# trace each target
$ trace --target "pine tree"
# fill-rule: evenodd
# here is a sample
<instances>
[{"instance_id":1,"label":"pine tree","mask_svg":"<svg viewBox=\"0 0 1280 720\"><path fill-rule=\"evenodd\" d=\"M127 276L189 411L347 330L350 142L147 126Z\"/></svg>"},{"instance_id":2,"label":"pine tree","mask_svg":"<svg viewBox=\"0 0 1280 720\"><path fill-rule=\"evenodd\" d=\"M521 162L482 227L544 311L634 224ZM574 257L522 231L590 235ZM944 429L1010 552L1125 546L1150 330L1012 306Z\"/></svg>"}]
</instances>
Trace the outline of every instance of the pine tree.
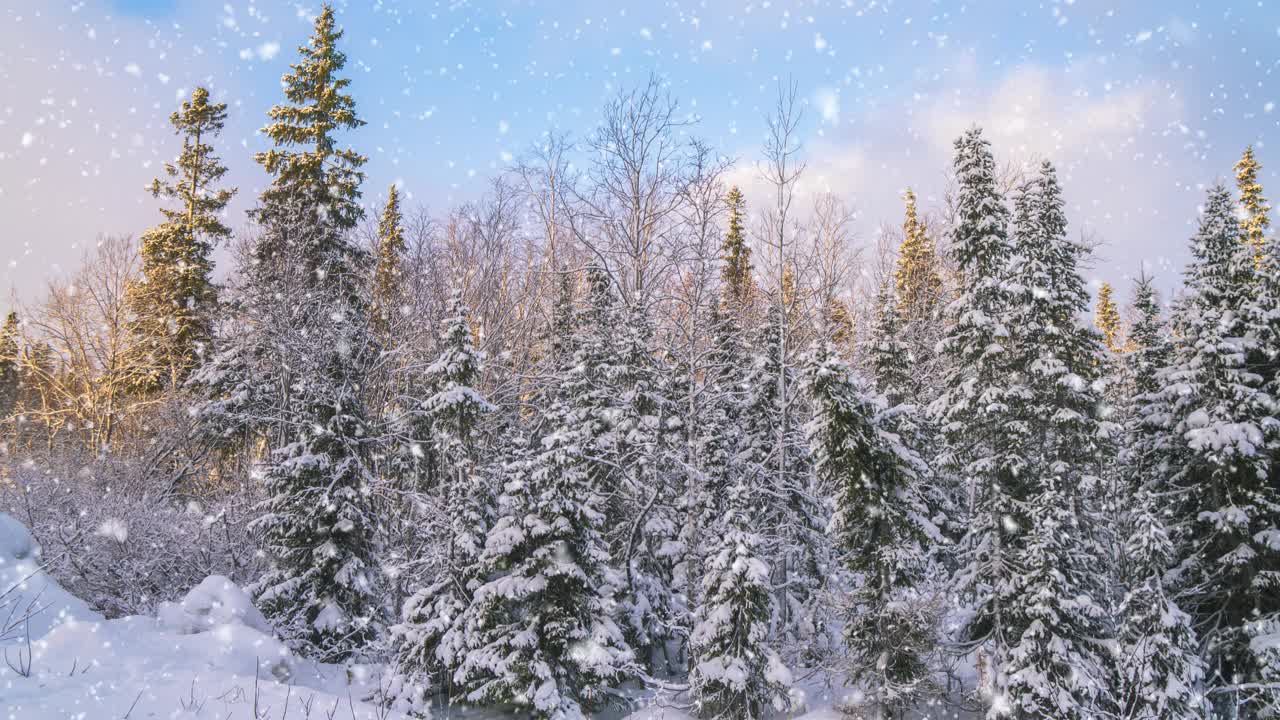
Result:
<instances>
[{"instance_id":1,"label":"pine tree","mask_svg":"<svg viewBox=\"0 0 1280 720\"><path fill-rule=\"evenodd\" d=\"M1100 284L1094 318L1094 325L1102 334L1105 347L1112 352L1120 352L1123 346L1121 339L1121 321L1119 312L1113 297L1113 290L1110 284L1105 282Z\"/></svg>"},{"instance_id":2,"label":"pine tree","mask_svg":"<svg viewBox=\"0 0 1280 720\"><path fill-rule=\"evenodd\" d=\"M845 570L858 580L848 599L845 637L854 682L867 686L871 700L886 717L900 717L932 689L928 656L934 649L939 611L923 589L930 567L931 546L942 538L932 523L919 485L926 469L918 454L893 430L900 407L887 407L860 387L848 366L838 359L830 346L823 344L812 351L805 366L805 379L815 412L808 429L820 485L834 491L836 508L831 530ZM885 285L882 311L896 314L891 284Z\"/></svg>"},{"instance_id":3,"label":"pine tree","mask_svg":"<svg viewBox=\"0 0 1280 720\"><path fill-rule=\"evenodd\" d=\"M479 466L478 422L495 408L475 389L483 368L484 356L474 345L466 304L460 290L454 290L440 336L441 354L426 371L426 385L436 390L422 405L429 418L434 452L444 467L446 510L450 525L443 544L446 550L446 564L433 584L414 593L403 609L402 623L391 629L398 647L396 679L388 694L396 696L411 710L424 711L428 691L439 679L436 674L441 668L440 656L453 657L452 649L439 652L441 642L465 643L459 636L465 631L458 624L480 579L480 558L486 534L492 524L496 509L489 505L494 494Z\"/></svg>"},{"instance_id":4,"label":"pine tree","mask_svg":"<svg viewBox=\"0 0 1280 720\"><path fill-rule=\"evenodd\" d=\"M1262 194L1263 189L1258 180L1258 174L1262 168L1255 158L1252 146L1248 146L1235 166L1237 186L1241 194L1240 203L1245 215L1240 221L1240 239L1252 248L1257 259L1265 252L1266 232L1270 224L1269 212L1271 208Z\"/></svg>"},{"instance_id":5,"label":"pine tree","mask_svg":"<svg viewBox=\"0 0 1280 720\"><path fill-rule=\"evenodd\" d=\"M226 103L211 103L208 90L199 86L169 119L176 132L184 143L176 162L164 164L167 179L155 178L148 188L153 196L177 202L177 207L160 209L166 221L144 233L140 245L142 281L129 289L130 308L135 317L131 328L147 356L132 359L139 387L149 390L180 385L208 350L212 335L211 308L217 298L211 279L213 245L230 237L231 231L221 220L221 215L236 190L216 187L227 171L209 143L221 133L226 119Z\"/></svg>"},{"instance_id":6,"label":"pine tree","mask_svg":"<svg viewBox=\"0 0 1280 720\"><path fill-rule=\"evenodd\" d=\"M1240 228L1229 192L1221 185L1211 187L1192 246L1193 261L1186 271L1187 294L1176 310L1174 355L1170 368L1162 375L1160 396L1172 421L1161 464L1168 469L1177 584L1174 599L1194 619L1194 628L1204 646L1208 684L1218 713L1242 701L1244 717L1260 717L1262 701L1246 702L1233 688L1240 683L1276 683L1250 647L1251 633L1258 623L1280 614L1280 593L1276 593L1275 567L1280 566L1280 544L1270 540L1280 536L1280 494L1271 478L1270 446L1275 429L1274 400L1263 388L1262 379L1244 364L1256 336L1246 331L1244 307L1255 284L1256 257L1252 247L1240 241Z\"/></svg>"},{"instance_id":7,"label":"pine tree","mask_svg":"<svg viewBox=\"0 0 1280 720\"><path fill-rule=\"evenodd\" d=\"M274 106L268 114L272 121L262 131L276 146L255 155L255 159L273 178L272 184L262 195L263 206L257 211L261 220L282 212L312 214L339 233L354 228L365 213L359 202L365 157L349 148L338 148L333 134L336 130L358 128L365 123L357 117L354 99L346 92L350 79L338 77L346 62L346 56L336 47L344 32L336 28L332 7L326 4L314 24L314 32L308 45L299 47L300 59L281 80L288 104ZM312 263L308 270L317 271L313 260L325 252L303 254ZM333 239L328 233L312 240L328 242ZM267 253L279 250L274 247L264 247L260 250Z\"/></svg>"},{"instance_id":8,"label":"pine tree","mask_svg":"<svg viewBox=\"0 0 1280 720\"><path fill-rule=\"evenodd\" d=\"M689 641L691 658L690 687L700 718L758 720L767 716L771 708L781 712L789 706L788 691L792 681L791 673L768 644L771 609L770 570L760 555L760 538L750 530L750 516L755 514L751 494L741 477L729 490L726 514L720 523L703 581L703 596Z\"/></svg>"},{"instance_id":9,"label":"pine tree","mask_svg":"<svg viewBox=\"0 0 1280 720\"><path fill-rule=\"evenodd\" d=\"M753 287L751 260L751 251L746 239L743 221L744 213L744 198L742 192L734 185L725 197L729 212L728 228L721 251L725 262L723 272L726 300L730 302L734 311L739 313L749 304Z\"/></svg>"},{"instance_id":10,"label":"pine tree","mask_svg":"<svg viewBox=\"0 0 1280 720\"><path fill-rule=\"evenodd\" d=\"M377 232L378 242L374 279L372 312L376 328L382 335L386 335L403 302L402 267L406 246L402 228L402 217L399 205L399 195L396 187L393 183L388 190L388 199L379 223Z\"/></svg>"}]
</instances>

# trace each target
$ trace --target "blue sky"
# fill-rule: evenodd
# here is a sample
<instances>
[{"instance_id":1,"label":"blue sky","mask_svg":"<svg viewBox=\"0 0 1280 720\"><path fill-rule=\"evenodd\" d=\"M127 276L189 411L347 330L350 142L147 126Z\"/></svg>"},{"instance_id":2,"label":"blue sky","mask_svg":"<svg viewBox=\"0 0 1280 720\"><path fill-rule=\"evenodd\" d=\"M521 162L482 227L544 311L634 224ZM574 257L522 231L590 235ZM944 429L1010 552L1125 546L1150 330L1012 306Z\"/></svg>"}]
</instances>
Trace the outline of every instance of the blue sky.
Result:
<instances>
[{"instance_id":1,"label":"blue sky","mask_svg":"<svg viewBox=\"0 0 1280 720\"><path fill-rule=\"evenodd\" d=\"M901 189L915 186L927 205L940 203L953 137L973 122L984 125L1001 159L1017 163L1045 156L1060 164L1075 230L1086 230L1104 243L1089 277L1122 283L1145 263L1168 287L1179 273L1205 183L1226 177L1244 145L1256 145L1271 198L1280 199L1280 6L1271 0L1232 2L887 2L880 0L599 2L518 0L337 3L354 94L367 125L346 139L370 158L365 199L376 204L391 181L436 211L483 193L489 177L548 129L588 134L605 99L657 72L697 122L690 131L739 161L734 177L755 197L753 168L777 78L794 77L805 100L806 191L835 190L859 210L859 241L872 245L879 225L899 222ZM177 149L166 118L189 89L203 83L232 108L220 150L240 191L233 226L267 178L251 161L267 109L280 99L279 78L308 34L319 3L161 0L93 0L33 4L11 2L0 15L0 285L31 298L51 276L71 270L98 233L139 233L159 217L142 187Z\"/></svg>"}]
</instances>

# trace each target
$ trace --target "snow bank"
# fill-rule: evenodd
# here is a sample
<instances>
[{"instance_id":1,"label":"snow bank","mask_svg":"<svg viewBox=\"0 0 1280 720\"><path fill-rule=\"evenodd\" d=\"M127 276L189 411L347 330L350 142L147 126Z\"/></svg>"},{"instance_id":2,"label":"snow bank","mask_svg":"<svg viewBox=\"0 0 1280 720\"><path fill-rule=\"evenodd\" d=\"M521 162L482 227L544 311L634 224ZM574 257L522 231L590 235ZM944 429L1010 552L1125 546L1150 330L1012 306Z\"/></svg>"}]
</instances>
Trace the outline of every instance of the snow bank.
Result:
<instances>
[{"instance_id":1,"label":"snow bank","mask_svg":"<svg viewBox=\"0 0 1280 720\"><path fill-rule=\"evenodd\" d=\"M32 638L39 638L62 624L75 621L92 622L101 621L101 616L89 608L87 604L67 592L43 571L41 561L41 549L25 526L7 513L0 513L0 645L25 644L28 630Z\"/></svg>"},{"instance_id":2,"label":"snow bank","mask_svg":"<svg viewBox=\"0 0 1280 720\"><path fill-rule=\"evenodd\" d=\"M182 601L175 603L161 603L157 611L157 620L160 628L184 635L208 631L220 626L231 624L244 625L265 634L273 633L269 624L253 604L247 593L224 576L214 575L207 578L189 592Z\"/></svg>"},{"instance_id":3,"label":"snow bank","mask_svg":"<svg viewBox=\"0 0 1280 720\"><path fill-rule=\"evenodd\" d=\"M180 602L160 604L156 617L136 616L106 621L40 571L40 551L23 525L8 515L0 514L0 593L10 590L4 600L37 610L30 623L31 644L28 650L26 629L7 640L10 663L0 664L0 705L12 716L32 719L185 717L251 720L256 716L280 720L326 717L344 720L400 720L403 716L358 701L372 691L370 676L339 666L318 664L295 655L272 634L272 629L245 592L223 576L210 576L196 586Z\"/></svg>"}]
</instances>

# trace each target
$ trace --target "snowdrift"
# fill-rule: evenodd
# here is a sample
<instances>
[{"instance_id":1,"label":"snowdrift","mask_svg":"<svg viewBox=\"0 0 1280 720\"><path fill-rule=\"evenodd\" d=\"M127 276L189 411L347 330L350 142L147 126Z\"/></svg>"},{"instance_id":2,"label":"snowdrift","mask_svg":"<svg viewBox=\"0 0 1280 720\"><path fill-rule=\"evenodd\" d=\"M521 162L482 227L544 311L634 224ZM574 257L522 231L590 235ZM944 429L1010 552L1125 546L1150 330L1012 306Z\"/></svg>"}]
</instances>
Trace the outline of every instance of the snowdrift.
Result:
<instances>
[{"instance_id":1,"label":"snowdrift","mask_svg":"<svg viewBox=\"0 0 1280 720\"><path fill-rule=\"evenodd\" d=\"M160 604L156 617L136 616L107 621L44 574L40 566L40 550L25 527L11 516L0 513L0 594L0 618L11 616L10 629L0 644L6 662L0 665L0 704L10 716L39 720L74 718L192 718L298 720L306 718L345 720L392 720L405 717L359 701L373 690L371 676L338 666L318 664L296 656L272 635L271 628L244 591L226 578L211 575L178 602Z\"/></svg>"}]
</instances>

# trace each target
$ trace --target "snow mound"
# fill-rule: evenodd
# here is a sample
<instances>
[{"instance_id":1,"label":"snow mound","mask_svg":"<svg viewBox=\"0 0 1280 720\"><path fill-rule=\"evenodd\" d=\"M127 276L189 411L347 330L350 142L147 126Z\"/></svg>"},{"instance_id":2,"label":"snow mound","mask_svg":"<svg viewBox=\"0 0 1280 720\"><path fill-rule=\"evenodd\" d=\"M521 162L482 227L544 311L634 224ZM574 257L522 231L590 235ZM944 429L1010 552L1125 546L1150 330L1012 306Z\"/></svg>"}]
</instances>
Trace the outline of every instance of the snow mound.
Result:
<instances>
[{"instance_id":1,"label":"snow mound","mask_svg":"<svg viewBox=\"0 0 1280 720\"><path fill-rule=\"evenodd\" d=\"M269 636L273 631L270 625L254 605L246 592L224 576L214 575L208 577L190 591L181 601L174 603L161 603L157 610L157 623L160 628L182 635L194 634L209 631L221 626L232 624L242 625Z\"/></svg>"},{"instance_id":2,"label":"snow mound","mask_svg":"<svg viewBox=\"0 0 1280 720\"><path fill-rule=\"evenodd\" d=\"M31 638L39 638L61 625L75 621L92 622L101 621L101 615L91 610L86 603L70 594L44 572L41 562L41 549L25 526L7 513L0 513L0 645L25 643L29 632Z\"/></svg>"},{"instance_id":3,"label":"snow mound","mask_svg":"<svg viewBox=\"0 0 1280 720\"><path fill-rule=\"evenodd\" d=\"M156 617L135 616L106 621L44 574L40 567L40 550L27 529L15 519L0 512L0 622L11 607L40 609L30 621L30 645L25 624L16 636L0 640L7 647L9 663L0 663L0 704L12 718L120 718L209 717L224 720L301 720L319 717L339 717L343 720L400 720L405 717L359 701L377 689L377 677L357 668L320 664L295 655L272 634L271 627L241 588L222 576L207 577L178 602L160 604Z\"/></svg>"}]
</instances>

